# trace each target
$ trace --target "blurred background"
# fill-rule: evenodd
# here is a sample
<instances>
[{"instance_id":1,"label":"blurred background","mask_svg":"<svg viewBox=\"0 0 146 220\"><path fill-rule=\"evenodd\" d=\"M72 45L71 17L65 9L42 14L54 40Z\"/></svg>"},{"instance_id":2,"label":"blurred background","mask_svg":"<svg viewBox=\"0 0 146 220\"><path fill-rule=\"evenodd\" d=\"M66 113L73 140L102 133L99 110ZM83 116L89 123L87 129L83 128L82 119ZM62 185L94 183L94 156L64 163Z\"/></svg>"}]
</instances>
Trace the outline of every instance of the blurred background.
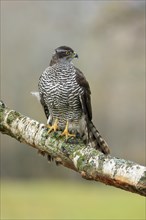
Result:
<instances>
[{"instance_id":1,"label":"blurred background","mask_svg":"<svg viewBox=\"0 0 146 220\"><path fill-rule=\"evenodd\" d=\"M78 53L79 59L74 61L75 65L83 71L91 87L92 97L93 120L96 126L109 145L113 156L134 161L142 165L145 163L145 49L145 1L55 1L2 1L1 2L1 98L8 107L46 124L46 119L40 103L31 95L31 91L37 91L38 80L42 72L48 65L55 48L62 45L70 46ZM1 219L99 219L145 219L144 198L127 192L97 183L88 182L72 171L63 167L57 167L54 163L48 164L46 158L39 156L35 150L5 135L1 135Z\"/></svg>"}]
</instances>

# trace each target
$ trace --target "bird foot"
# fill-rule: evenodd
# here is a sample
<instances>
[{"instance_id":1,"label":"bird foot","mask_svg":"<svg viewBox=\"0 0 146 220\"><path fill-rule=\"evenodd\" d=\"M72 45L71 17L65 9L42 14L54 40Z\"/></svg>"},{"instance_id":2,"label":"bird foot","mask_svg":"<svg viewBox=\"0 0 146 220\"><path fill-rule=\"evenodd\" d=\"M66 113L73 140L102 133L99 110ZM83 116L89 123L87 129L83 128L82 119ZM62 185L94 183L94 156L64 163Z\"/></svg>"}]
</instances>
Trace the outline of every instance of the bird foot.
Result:
<instances>
[{"instance_id":1,"label":"bird foot","mask_svg":"<svg viewBox=\"0 0 146 220\"><path fill-rule=\"evenodd\" d=\"M75 134L71 134L68 132L69 131L65 129L62 133L61 136L65 136L66 137L66 141L69 137L76 137L76 135Z\"/></svg>"},{"instance_id":2,"label":"bird foot","mask_svg":"<svg viewBox=\"0 0 146 220\"><path fill-rule=\"evenodd\" d=\"M69 137L76 137L76 135L74 134L70 134L68 130L68 124L69 126L68 120L65 127L65 128L61 135L61 136L65 136L66 137L66 141Z\"/></svg>"},{"instance_id":3,"label":"bird foot","mask_svg":"<svg viewBox=\"0 0 146 220\"><path fill-rule=\"evenodd\" d=\"M53 130L55 133L58 128L58 119L55 119L55 121L53 125L51 126L52 125L47 125L47 128L49 128L48 133L49 133Z\"/></svg>"}]
</instances>

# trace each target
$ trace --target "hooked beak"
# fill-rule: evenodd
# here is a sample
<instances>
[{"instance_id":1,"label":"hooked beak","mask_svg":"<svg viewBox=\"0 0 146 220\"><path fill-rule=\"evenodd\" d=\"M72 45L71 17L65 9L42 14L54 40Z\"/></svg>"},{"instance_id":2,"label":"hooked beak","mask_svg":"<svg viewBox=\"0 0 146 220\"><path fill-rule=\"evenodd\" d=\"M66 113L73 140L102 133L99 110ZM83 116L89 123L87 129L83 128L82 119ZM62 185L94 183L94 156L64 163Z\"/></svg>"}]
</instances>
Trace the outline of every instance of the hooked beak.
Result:
<instances>
[{"instance_id":1,"label":"hooked beak","mask_svg":"<svg viewBox=\"0 0 146 220\"><path fill-rule=\"evenodd\" d=\"M73 54L73 58L79 58L77 53L75 51Z\"/></svg>"}]
</instances>

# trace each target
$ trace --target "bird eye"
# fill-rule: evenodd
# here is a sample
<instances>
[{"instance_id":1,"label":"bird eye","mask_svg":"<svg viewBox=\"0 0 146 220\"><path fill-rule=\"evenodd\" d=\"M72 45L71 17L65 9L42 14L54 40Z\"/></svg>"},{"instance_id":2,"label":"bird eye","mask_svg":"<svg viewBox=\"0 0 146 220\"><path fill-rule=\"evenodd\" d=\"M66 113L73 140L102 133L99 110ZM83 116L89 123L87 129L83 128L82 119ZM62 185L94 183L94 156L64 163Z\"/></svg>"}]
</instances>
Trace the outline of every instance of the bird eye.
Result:
<instances>
[{"instance_id":1,"label":"bird eye","mask_svg":"<svg viewBox=\"0 0 146 220\"><path fill-rule=\"evenodd\" d=\"M66 51L66 55L69 55L70 53L70 51Z\"/></svg>"}]
</instances>

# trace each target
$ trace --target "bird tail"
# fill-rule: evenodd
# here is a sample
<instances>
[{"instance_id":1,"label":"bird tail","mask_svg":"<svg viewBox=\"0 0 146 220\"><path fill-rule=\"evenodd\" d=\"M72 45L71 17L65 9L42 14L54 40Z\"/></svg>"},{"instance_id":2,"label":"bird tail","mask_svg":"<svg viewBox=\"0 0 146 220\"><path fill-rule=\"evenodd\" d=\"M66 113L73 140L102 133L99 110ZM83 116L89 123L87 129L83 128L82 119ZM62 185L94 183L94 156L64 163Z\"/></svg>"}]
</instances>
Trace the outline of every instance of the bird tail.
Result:
<instances>
[{"instance_id":1,"label":"bird tail","mask_svg":"<svg viewBox=\"0 0 146 220\"><path fill-rule=\"evenodd\" d=\"M88 132L89 136L88 134L89 143L96 149L107 155L108 154L110 153L110 150L106 142L102 137L92 122L91 120L88 124L89 125L88 128Z\"/></svg>"}]
</instances>

